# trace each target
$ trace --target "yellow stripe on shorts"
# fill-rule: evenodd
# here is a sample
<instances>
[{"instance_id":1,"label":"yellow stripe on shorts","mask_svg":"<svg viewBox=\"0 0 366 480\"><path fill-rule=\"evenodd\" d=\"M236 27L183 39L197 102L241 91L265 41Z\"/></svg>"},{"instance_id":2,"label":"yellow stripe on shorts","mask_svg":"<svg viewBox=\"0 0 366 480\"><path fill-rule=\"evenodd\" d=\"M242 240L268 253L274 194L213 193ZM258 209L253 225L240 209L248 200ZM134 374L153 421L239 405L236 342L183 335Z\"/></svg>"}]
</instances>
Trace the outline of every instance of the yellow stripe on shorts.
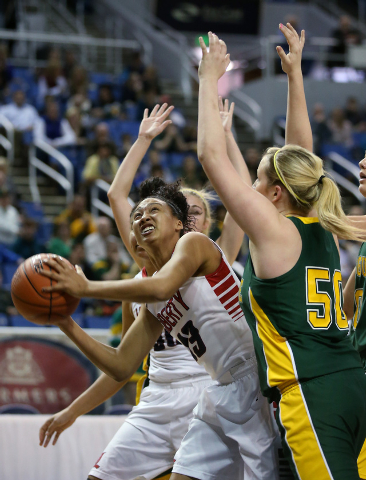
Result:
<instances>
[{"instance_id":1,"label":"yellow stripe on shorts","mask_svg":"<svg viewBox=\"0 0 366 480\"><path fill-rule=\"evenodd\" d=\"M148 374L148 367L147 363L148 357L147 355L144 359L142 368L146 373L139 378L136 385L136 406L139 403L143 386Z\"/></svg>"},{"instance_id":2,"label":"yellow stripe on shorts","mask_svg":"<svg viewBox=\"0 0 366 480\"><path fill-rule=\"evenodd\" d=\"M366 440L365 440L357 461L359 475L361 479L366 479Z\"/></svg>"},{"instance_id":3,"label":"yellow stripe on shorts","mask_svg":"<svg viewBox=\"0 0 366 480\"><path fill-rule=\"evenodd\" d=\"M328 466L315 431L300 385L295 385L282 396L280 402L280 421L286 432L285 439L291 451L294 464L300 479L334 480Z\"/></svg>"}]
</instances>

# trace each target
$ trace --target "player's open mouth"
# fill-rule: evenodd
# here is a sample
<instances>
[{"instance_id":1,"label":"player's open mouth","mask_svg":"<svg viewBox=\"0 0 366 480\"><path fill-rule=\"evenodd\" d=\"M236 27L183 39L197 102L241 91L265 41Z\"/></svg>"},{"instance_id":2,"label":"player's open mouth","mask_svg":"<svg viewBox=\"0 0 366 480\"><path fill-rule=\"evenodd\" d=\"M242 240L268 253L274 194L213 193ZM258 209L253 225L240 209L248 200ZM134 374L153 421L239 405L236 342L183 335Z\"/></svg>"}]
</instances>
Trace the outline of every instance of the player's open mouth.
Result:
<instances>
[{"instance_id":1,"label":"player's open mouth","mask_svg":"<svg viewBox=\"0 0 366 480\"><path fill-rule=\"evenodd\" d=\"M143 227L141 231L141 233L143 236L147 236L148 235L153 231L155 230L155 227L151 225L149 225L144 227Z\"/></svg>"}]
</instances>

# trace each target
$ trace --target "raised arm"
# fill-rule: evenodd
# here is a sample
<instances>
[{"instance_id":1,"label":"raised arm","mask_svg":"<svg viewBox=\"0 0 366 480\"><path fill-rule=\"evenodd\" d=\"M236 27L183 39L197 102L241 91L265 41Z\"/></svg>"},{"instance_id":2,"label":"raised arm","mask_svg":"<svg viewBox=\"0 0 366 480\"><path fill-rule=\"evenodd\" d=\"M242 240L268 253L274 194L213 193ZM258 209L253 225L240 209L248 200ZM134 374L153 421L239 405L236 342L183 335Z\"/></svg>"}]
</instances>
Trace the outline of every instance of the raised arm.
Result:
<instances>
[{"instance_id":1,"label":"raised arm","mask_svg":"<svg viewBox=\"0 0 366 480\"><path fill-rule=\"evenodd\" d=\"M285 144L293 144L301 146L312 151L313 145L312 131L309 119L304 89L303 78L301 67L302 52L305 42L305 31L302 29L300 37L290 23L285 24L287 25L280 24L279 28L284 35L289 46L289 52L287 56L281 46L277 46L276 49L281 61L282 70L288 75L288 93L285 140Z\"/></svg>"},{"instance_id":2,"label":"raised arm","mask_svg":"<svg viewBox=\"0 0 366 480\"><path fill-rule=\"evenodd\" d=\"M132 208L128 200L128 198L134 178L143 158L151 144L152 140L164 130L172 122L166 119L174 107L168 107L166 103L161 106L156 105L149 116L148 109L145 108L144 117L141 123L138 138L131 148L120 166L108 192L108 197L121 238L129 252L137 264L142 268L142 263L140 258L135 255L130 246L129 233L130 235L130 214Z\"/></svg>"},{"instance_id":3,"label":"raised arm","mask_svg":"<svg viewBox=\"0 0 366 480\"><path fill-rule=\"evenodd\" d=\"M219 105L220 115L225 134L227 154L233 166L245 183L251 185L251 178L246 164L232 132L232 123L234 108L234 102L231 103L230 108L228 99L223 102L221 97L219 97ZM244 238L244 232L228 212L225 217L220 237L215 241L222 249L226 257L230 264L234 262L238 254Z\"/></svg>"},{"instance_id":4,"label":"raised arm","mask_svg":"<svg viewBox=\"0 0 366 480\"><path fill-rule=\"evenodd\" d=\"M280 226L282 222L280 215L270 201L256 191L242 180L227 156L225 135L222 127L217 100L217 81L224 73L230 60L226 52L226 44L209 32L210 49L208 53L202 38L200 40L203 56L199 70L200 85L199 90L198 141L198 157L204 169L214 188L219 195L225 206L236 222L255 244L268 240L281 230Z\"/></svg>"},{"instance_id":5,"label":"raised arm","mask_svg":"<svg viewBox=\"0 0 366 480\"><path fill-rule=\"evenodd\" d=\"M84 392L71 403L68 407L49 418L40 428L39 435L40 446L47 447L53 437L52 445L55 445L61 433L72 425L78 417L87 413L103 403L110 398L122 388L128 381L126 379L122 382L117 382L103 372L96 381ZM134 317L131 310L131 304L123 301L122 310L123 325L122 334L122 339L134 321Z\"/></svg>"}]
</instances>

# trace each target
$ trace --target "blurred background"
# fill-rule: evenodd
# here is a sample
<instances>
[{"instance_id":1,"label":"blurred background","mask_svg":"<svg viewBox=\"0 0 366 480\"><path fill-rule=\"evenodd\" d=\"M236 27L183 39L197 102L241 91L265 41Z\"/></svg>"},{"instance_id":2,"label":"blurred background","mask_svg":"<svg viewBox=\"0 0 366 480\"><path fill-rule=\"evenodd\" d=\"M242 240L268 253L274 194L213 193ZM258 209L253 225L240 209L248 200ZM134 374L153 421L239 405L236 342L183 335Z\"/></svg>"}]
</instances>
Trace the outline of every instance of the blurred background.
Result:
<instances>
[{"instance_id":1,"label":"blurred background","mask_svg":"<svg viewBox=\"0 0 366 480\"><path fill-rule=\"evenodd\" d=\"M11 301L10 286L12 275L23 259L41 252L56 253L83 267L88 278L98 280L134 277L138 270L120 241L106 193L119 165L137 137L144 109L165 102L175 105L171 125L153 143L142 163L130 194L132 202L137 200L139 183L151 176L159 176L170 182L181 177L183 185L194 188L209 186L196 154L197 130L197 72L200 55L197 38L211 30L226 41L232 59L227 73L219 83L220 95L235 102L234 132L254 180L262 153L269 145L284 145L287 82L275 50L276 44L287 48L278 28L279 23L291 22L298 31L306 29L306 42L303 57L306 96L313 130L315 152L322 157L341 189L347 214L365 214L364 199L358 191L358 163L364 156L366 145L366 0L311 0L307 1L205 0L1 0L0 13L0 413L32 413L51 414L65 407L94 381L99 373L70 343L57 328L34 326L18 314ZM119 343L122 320L120 303L82 300L73 318L97 339L115 346ZM134 403L135 383L141 375L138 371L129 384L93 413L128 412ZM341 245L342 274L345 282L356 263L359 244L343 241ZM217 201L213 206L216 215L211 238L219 237L226 209ZM245 239L235 266L240 277L248 253Z\"/></svg>"}]
</instances>

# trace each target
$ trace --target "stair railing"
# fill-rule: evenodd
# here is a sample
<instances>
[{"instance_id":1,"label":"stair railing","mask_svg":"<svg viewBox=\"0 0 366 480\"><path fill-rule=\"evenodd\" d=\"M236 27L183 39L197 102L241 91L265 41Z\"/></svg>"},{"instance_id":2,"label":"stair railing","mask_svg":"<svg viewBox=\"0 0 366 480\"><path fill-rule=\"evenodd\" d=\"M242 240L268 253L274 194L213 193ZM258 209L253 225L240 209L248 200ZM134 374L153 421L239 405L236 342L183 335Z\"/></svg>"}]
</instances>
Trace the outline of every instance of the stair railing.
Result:
<instances>
[{"instance_id":1,"label":"stair railing","mask_svg":"<svg viewBox=\"0 0 366 480\"><path fill-rule=\"evenodd\" d=\"M7 157L11 165L14 160L14 126L4 115L0 114L0 125L5 129L6 133L6 137L0 132L0 143L7 152Z\"/></svg>"},{"instance_id":2,"label":"stair railing","mask_svg":"<svg viewBox=\"0 0 366 480\"><path fill-rule=\"evenodd\" d=\"M114 219L114 215L112 210L110 206L99 198L99 194L101 191L104 195L108 193L111 185L107 182L101 179L97 179L93 184L91 188L91 212L96 218L102 213ZM132 208L135 204L132 199L128 197L128 200Z\"/></svg>"},{"instance_id":3,"label":"stair railing","mask_svg":"<svg viewBox=\"0 0 366 480\"><path fill-rule=\"evenodd\" d=\"M38 203L42 203L38 186L37 169L58 183L65 191L67 204L73 200L74 192L74 169L70 160L64 155L53 147L42 140L35 140L29 150L29 184L33 202ZM65 175L55 170L37 157L37 149L48 155L62 167L65 169Z\"/></svg>"}]
</instances>

